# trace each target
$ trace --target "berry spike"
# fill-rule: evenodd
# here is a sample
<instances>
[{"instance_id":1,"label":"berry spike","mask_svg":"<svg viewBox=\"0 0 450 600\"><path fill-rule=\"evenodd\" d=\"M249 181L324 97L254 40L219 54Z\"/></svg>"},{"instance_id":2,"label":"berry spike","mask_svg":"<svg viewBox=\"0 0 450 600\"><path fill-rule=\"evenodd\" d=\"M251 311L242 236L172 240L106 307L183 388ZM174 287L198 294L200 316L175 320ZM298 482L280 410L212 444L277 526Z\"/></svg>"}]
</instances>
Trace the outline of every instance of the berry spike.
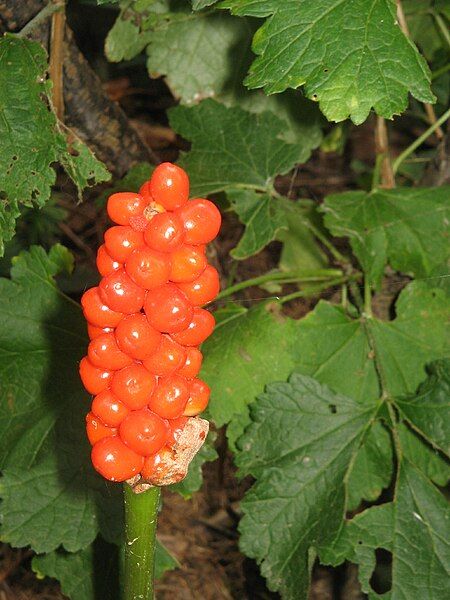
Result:
<instances>
[{"instance_id":1,"label":"berry spike","mask_svg":"<svg viewBox=\"0 0 450 600\"><path fill-rule=\"evenodd\" d=\"M211 313L201 307L214 300L219 291L219 277L215 268L208 264L205 245L217 235L221 221L220 211L207 199L189 199L189 179L184 170L168 162L156 167L151 178L142 185L139 192L122 192L111 195L107 204L107 213L114 224L105 232L104 243L98 248L97 267L102 278L98 286L87 291L82 298L83 311L87 321L90 342L86 357L80 362L80 376L87 391L94 396L91 409L86 418L87 435L92 445L92 465L106 479L119 482L127 480L135 492L144 491L146 483L155 486L168 485L185 478L189 464L205 440L209 423L199 417L208 404L210 389L198 376L203 356L198 347L213 331L215 321Z\"/></svg>"}]
</instances>

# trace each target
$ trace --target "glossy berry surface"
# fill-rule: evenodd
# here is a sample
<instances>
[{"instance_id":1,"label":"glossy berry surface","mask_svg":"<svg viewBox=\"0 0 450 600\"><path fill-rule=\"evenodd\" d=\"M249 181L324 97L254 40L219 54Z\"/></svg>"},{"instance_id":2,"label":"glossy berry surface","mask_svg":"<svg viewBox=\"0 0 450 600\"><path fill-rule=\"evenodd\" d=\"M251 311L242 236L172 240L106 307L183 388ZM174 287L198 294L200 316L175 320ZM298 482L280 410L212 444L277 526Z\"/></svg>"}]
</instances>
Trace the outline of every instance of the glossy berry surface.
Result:
<instances>
[{"instance_id":1,"label":"glossy berry surface","mask_svg":"<svg viewBox=\"0 0 450 600\"><path fill-rule=\"evenodd\" d=\"M171 211L181 207L188 201L189 195L189 180L185 171L181 168L171 163L166 162L157 166L152 175L148 188L150 194L155 201L163 206L166 210Z\"/></svg>"},{"instance_id":2,"label":"glossy berry surface","mask_svg":"<svg viewBox=\"0 0 450 600\"><path fill-rule=\"evenodd\" d=\"M114 373L111 384L111 390L113 394L131 410L137 410L145 407L149 400L156 386L156 378L144 366L134 363Z\"/></svg>"},{"instance_id":3,"label":"glossy berry surface","mask_svg":"<svg viewBox=\"0 0 450 600\"><path fill-rule=\"evenodd\" d=\"M191 282L187 283L180 283L179 287L183 292L193 306L202 306L214 300L220 291L220 282L218 273L216 269L210 265L208 265L198 278Z\"/></svg>"},{"instance_id":4,"label":"glossy berry surface","mask_svg":"<svg viewBox=\"0 0 450 600\"><path fill-rule=\"evenodd\" d=\"M167 335L162 335L160 342L156 350L143 361L144 366L152 373L160 377L164 377L172 374L184 364L186 359L186 352L185 348L173 340Z\"/></svg>"},{"instance_id":5,"label":"glossy berry surface","mask_svg":"<svg viewBox=\"0 0 450 600\"><path fill-rule=\"evenodd\" d=\"M88 349L88 357L90 362L95 366L101 368L107 368L111 370L118 370L128 365L132 364L133 360L130 356L121 351L118 347L114 333L106 333L97 337L90 342Z\"/></svg>"},{"instance_id":6,"label":"glossy berry surface","mask_svg":"<svg viewBox=\"0 0 450 600\"><path fill-rule=\"evenodd\" d=\"M180 331L186 328L189 324L193 316L193 308L185 296L174 283L169 283L148 292L144 304L144 311L151 326L161 332L168 333L172 333Z\"/></svg>"},{"instance_id":7,"label":"glossy berry surface","mask_svg":"<svg viewBox=\"0 0 450 600\"><path fill-rule=\"evenodd\" d=\"M87 330L88 336L90 340L94 339L99 336L104 334L114 332L114 328L110 327L97 327L94 325L89 324L91 323L87 323Z\"/></svg>"},{"instance_id":8,"label":"glossy berry surface","mask_svg":"<svg viewBox=\"0 0 450 600\"><path fill-rule=\"evenodd\" d=\"M116 428L109 427L104 424L96 415L91 412L86 415L86 431L88 439L91 445L93 445L102 439L106 437L117 435L118 432Z\"/></svg>"},{"instance_id":9,"label":"glossy berry surface","mask_svg":"<svg viewBox=\"0 0 450 600\"><path fill-rule=\"evenodd\" d=\"M119 262L112 258L108 253L104 244L99 247L97 254L96 261L96 265L99 272L102 276L106 276L121 268L123 265Z\"/></svg>"},{"instance_id":10,"label":"glossy berry surface","mask_svg":"<svg viewBox=\"0 0 450 600\"><path fill-rule=\"evenodd\" d=\"M212 332L215 325L215 320L212 314L208 311L198 307L193 309L193 317L187 328L177 333L172 334L173 339L179 343L186 346L199 346Z\"/></svg>"},{"instance_id":11,"label":"glossy berry surface","mask_svg":"<svg viewBox=\"0 0 450 600\"><path fill-rule=\"evenodd\" d=\"M140 472L144 463L144 458L126 446L118 436L103 438L92 447L91 458L94 468L105 478L111 481L122 482L132 477Z\"/></svg>"},{"instance_id":12,"label":"glossy berry surface","mask_svg":"<svg viewBox=\"0 0 450 600\"><path fill-rule=\"evenodd\" d=\"M207 199L192 199L180 209L176 213L182 221L185 232L185 243L195 245L210 243L217 235L219 231L221 223L221 216L219 211L215 205Z\"/></svg>"},{"instance_id":13,"label":"glossy berry surface","mask_svg":"<svg viewBox=\"0 0 450 600\"><path fill-rule=\"evenodd\" d=\"M129 226L114 226L107 230L104 237L106 250L110 257L119 262L124 263L135 249L143 247L144 243L144 236L142 232L136 230Z\"/></svg>"},{"instance_id":14,"label":"glossy berry surface","mask_svg":"<svg viewBox=\"0 0 450 600\"><path fill-rule=\"evenodd\" d=\"M113 310L128 314L139 312L144 303L145 295L145 290L133 282L127 274L124 269L120 269L104 278L100 283L99 288L99 294L102 301Z\"/></svg>"},{"instance_id":15,"label":"glossy berry surface","mask_svg":"<svg viewBox=\"0 0 450 600\"><path fill-rule=\"evenodd\" d=\"M87 357L84 357L80 362L79 369L80 377L85 388L89 393L94 395L99 393L109 386L113 373L111 370L96 367L89 361Z\"/></svg>"},{"instance_id":16,"label":"glossy berry surface","mask_svg":"<svg viewBox=\"0 0 450 600\"><path fill-rule=\"evenodd\" d=\"M147 409L133 411L129 414L120 425L119 434L123 442L130 448L139 454L144 456L148 456L155 453L164 446L169 436L169 428L167 422L154 413Z\"/></svg>"},{"instance_id":17,"label":"glossy berry surface","mask_svg":"<svg viewBox=\"0 0 450 600\"><path fill-rule=\"evenodd\" d=\"M149 401L148 406L155 413L166 419L174 419L182 415L189 397L189 389L186 379L177 375L173 375L159 380L156 388Z\"/></svg>"},{"instance_id":18,"label":"glossy berry surface","mask_svg":"<svg viewBox=\"0 0 450 600\"><path fill-rule=\"evenodd\" d=\"M113 310L100 298L99 289L97 286L86 291L81 298L81 304L83 309L83 313L86 319L90 324L100 328L110 327L112 328L118 325L118 324L124 316L122 312Z\"/></svg>"},{"instance_id":19,"label":"glossy berry surface","mask_svg":"<svg viewBox=\"0 0 450 600\"><path fill-rule=\"evenodd\" d=\"M182 221L177 215L166 212L164 213L156 214L151 220L144 233L144 238L149 247L160 252L172 252L183 244L185 234Z\"/></svg>"},{"instance_id":20,"label":"glossy berry surface","mask_svg":"<svg viewBox=\"0 0 450 600\"><path fill-rule=\"evenodd\" d=\"M125 268L128 275L134 283L143 288L149 290L160 286L168 281L171 273L171 260L170 255L159 252L147 247L133 251L126 263Z\"/></svg>"},{"instance_id":21,"label":"glossy berry surface","mask_svg":"<svg viewBox=\"0 0 450 600\"><path fill-rule=\"evenodd\" d=\"M119 400L115 397L109 389L107 389L94 397L92 404L92 413L106 425L110 427L118 427L123 420L129 413L129 409Z\"/></svg>"},{"instance_id":22,"label":"glossy berry surface","mask_svg":"<svg viewBox=\"0 0 450 600\"><path fill-rule=\"evenodd\" d=\"M116 328L115 334L118 345L120 349L134 359L138 360L142 360L156 351L161 340L161 334L150 325L145 315L141 313L136 313L123 318Z\"/></svg>"},{"instance_id":23,"label":"glossy berry surface","mask_svg":"<svg viewBox=\"0 0 450 600\"><path fill-rule=\"evenodd\" d=\"M140 194L129 192L121 192L110 195L107 204L107 211L108 215L113 222L119 225L130 225L130 218L142 215L145 207L149 202Z\"/></svg>"},{"instance_id":24,"label":"glossy berry surface","mask_svg":"<svg viewBox=\"0 0 450 600\"><path fill-rule=\"evenodd\" d=\"M194 246L183 245L170 255L171 259L171 266L169 275L170 280L177 283L184 282L190 282L198 278L203 272L207 266L207 260L203 248Z\"/></svg>"},{"instance_id":25,"label":"glossy berry surface","mask_svg":"<svg viewBox=\"0 0 450 600\"><path fill-rule=\"evenodd\" d=\"M184 377L188 379L192 379L197 376L201 368L203 357L202 353L195 347L186 347L186 359L183 365L177 372L177 374Z\"/></svg>"},{"instance_id":26,"label":"glossy berry surface","mask_svg":"<svg viewBox=\"0 0 450 600\"><path fill-rule=\"evenodd\" d=\"M189 397L183 413L184 416L196 416L205 410L208 404L210 395L210 388L206 383L199 379L194 379L189 386Z\"/></svg>"}]
</instances>

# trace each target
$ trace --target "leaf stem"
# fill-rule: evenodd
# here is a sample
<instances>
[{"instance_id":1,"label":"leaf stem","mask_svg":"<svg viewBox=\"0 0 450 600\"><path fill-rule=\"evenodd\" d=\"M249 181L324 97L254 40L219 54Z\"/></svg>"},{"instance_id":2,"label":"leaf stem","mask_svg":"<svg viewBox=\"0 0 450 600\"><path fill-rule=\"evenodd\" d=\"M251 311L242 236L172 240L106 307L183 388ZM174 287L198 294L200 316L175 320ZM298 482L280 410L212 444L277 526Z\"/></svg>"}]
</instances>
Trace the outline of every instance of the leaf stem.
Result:
<instances>
[{"instance_id":1,"label":"leaf stem","mask_svg":"<svg viewBox=\"0 0 450 600\"><path fill-rule=\"evenodd\" d=\"M408 156L410 156L431 134L450 117L450 107L444 114L420 136L409 146L394 160L393 165L393 170L394 174L396 174L400 166Z\"/></svg>"},{"instance_id":2,"label":"leaf stem","mask_svg":"<svg viewBox=\"0 0 450 600\"><path fill-rule=\"evenodd\" d=\"M372 299L371 286L369 282L367 277L366 276L364 283L364 314L367 318L371 318L373 317L372 308Z\"/></svg>"},{"instance_id":3,"label":"leaf stem","mask_svg":"<svg viewBox=\"0 0 450 600\"><path fill-rule=\"evenodd\" d=\"M255 286L274 281L282 283L299 282L310 282L321 281L342 275L342 271L337 269L318 269L318 270L291 272L270 272L263 275L259 276L239 282L221 291L215 299L220 300L246 288Z\"/></svg>"},{"instance_id":4,"label":"leaf stem","mask_svg":"<svg viewBox=\"0 0 450 600\"><path fill-rule=\"evenodd\" d=\"M375 140L376 162L372 187L377 187L381 180L381 187L388 189L395 188L395 180L390 158L389 148L388 135L385 119L377 115L375 129Z\"/></svg>"},{"instance_id":5,"label":"leaf stem","mask_svg":"<svg viewBox=\"0 0 450 600\"><path fill-rule=\"evenodd\" d=\"M278 299L278 303L282 304L301 297L307 297L312 296L331 287L339 285L348 281L350 277L346 276L342 276L342 277L334 279L329 280L321 284L304 290L300 290L284 296Z\"/></svg>"},{"instance_id":6,"label":"leaf stem","mask_svg":"<svg viewBox=\"0 0 450 600\"><path fill-rule=\"evenodd\" d=\"M125 559L124 582L124 600L154 600L154 571L157 516L160 494L160 487L152 487L147 491L136 494L128 484L124 484L125 524Z\"/></svg>"},{"instance_id":7,"label":"leaf stem","mask_svg":"<svg viewBox=\"0 0 450 600\"><path fill-rule=\"evenodd\" d=\"M23 38L30 34L33 30L50 16L54 13L60 11L64 9L65 4L64 0L55 0L54 2L50 2L29 21L16 35L18 37Z\"/></svg>"}]
</instances>

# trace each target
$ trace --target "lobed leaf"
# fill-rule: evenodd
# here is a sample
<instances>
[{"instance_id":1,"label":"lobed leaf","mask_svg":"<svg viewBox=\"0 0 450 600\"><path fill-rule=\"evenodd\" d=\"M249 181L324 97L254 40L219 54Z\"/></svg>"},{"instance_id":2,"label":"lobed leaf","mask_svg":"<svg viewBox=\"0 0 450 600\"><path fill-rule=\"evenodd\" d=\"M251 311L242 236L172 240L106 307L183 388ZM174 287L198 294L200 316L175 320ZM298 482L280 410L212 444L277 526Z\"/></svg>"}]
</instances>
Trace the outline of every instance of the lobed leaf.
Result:
<instances>
[{"instance_id":1,"label":"lobed leaf","mask_svg":"<svg viewBox=\"0 0 450 600\"><path fill-rule=\"evenodd\" d=\"M418 277L426 277L442 264L446 263L450 255L448 240L449 202L450 186L443 186L439 188L399 188L392 190L376 190L370 193L358 191L329 196L325 200L322 209L325 214L325 224L335 236L345 236L349 238L353 251L360 262L371 283L378 288L387 263L397 270Z\"/></svg>"},{"instance_id":2,"label":"lobed leaf","mask_svg":"<svg viewBox=\"0 0 450 600\"><path fill-rule=\"evenodd\" d=\"M306 95L317 101L328 120L341 121L349 117L358 125L364 121L373 107L380 116L389 118L404 111L407 105L408 91L421 102L433 102L435 99L430 89L430 74L427 64L414 45L402 32L396 19L395 4L392 0L353 0L346 2L339 0L322 0L312 3L305 0L225 0L220 6L232 9L232 13L240 16L267 17L267 21L254 35L253 50L257 55L245 83L251 88L263 87L268 95L304 85Z\"/></svg>"}]
</instances>

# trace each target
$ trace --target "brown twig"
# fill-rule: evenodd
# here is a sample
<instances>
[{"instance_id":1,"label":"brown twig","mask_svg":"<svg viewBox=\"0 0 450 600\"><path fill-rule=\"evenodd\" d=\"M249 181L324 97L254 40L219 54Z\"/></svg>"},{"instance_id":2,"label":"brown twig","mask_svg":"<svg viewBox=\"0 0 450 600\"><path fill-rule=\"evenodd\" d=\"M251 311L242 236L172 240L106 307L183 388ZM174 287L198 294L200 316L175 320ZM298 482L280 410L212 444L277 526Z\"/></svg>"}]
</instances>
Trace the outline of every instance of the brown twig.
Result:
<instances>
[{"instance_id":1,"label":"brown twig","mask_svg":"<svg viewBox=\"0 0 450 600\"><path fill-rule=\"evenodd\" d=\"M397 17L399 24L400 28L406 37L409 38L411 37L405 14L403 8L401 0L397 0ZM433 125L437 120L435 112L431 104L427 103L423 103L426 114L430 125ZM444 134L441 128L437 127L435 131L435 134L439 141L444 138Z\"/></svg>"},{"instance_id":2,"label":"brown twig","mask_svg":"<svg viewBox=\"0 0 450 600\"><path fill-rule=\"evenodd\" d=\"M377 119L375 127L375 149L377 157L377 167L379 161L380 163L378 169L380 173L380 177L381 187L388 189L395 187L395 179L390 158L389 151L388 137L386 123L384 118L377 116Z\"/></svg>"},{"instance_id":3,"label":"brown twig","mask_svg":"<svg viewBox=\"0 0 450 600\"><path fill-rule=\"evenodd\" d=\"M52 15L50 47L49 74L53 84L52 97L53 105L58 119L63 120L64 114L63 76L64 48L65 14L64 6L61 11L57 12Z\"/></svg>"}]
</instances>

